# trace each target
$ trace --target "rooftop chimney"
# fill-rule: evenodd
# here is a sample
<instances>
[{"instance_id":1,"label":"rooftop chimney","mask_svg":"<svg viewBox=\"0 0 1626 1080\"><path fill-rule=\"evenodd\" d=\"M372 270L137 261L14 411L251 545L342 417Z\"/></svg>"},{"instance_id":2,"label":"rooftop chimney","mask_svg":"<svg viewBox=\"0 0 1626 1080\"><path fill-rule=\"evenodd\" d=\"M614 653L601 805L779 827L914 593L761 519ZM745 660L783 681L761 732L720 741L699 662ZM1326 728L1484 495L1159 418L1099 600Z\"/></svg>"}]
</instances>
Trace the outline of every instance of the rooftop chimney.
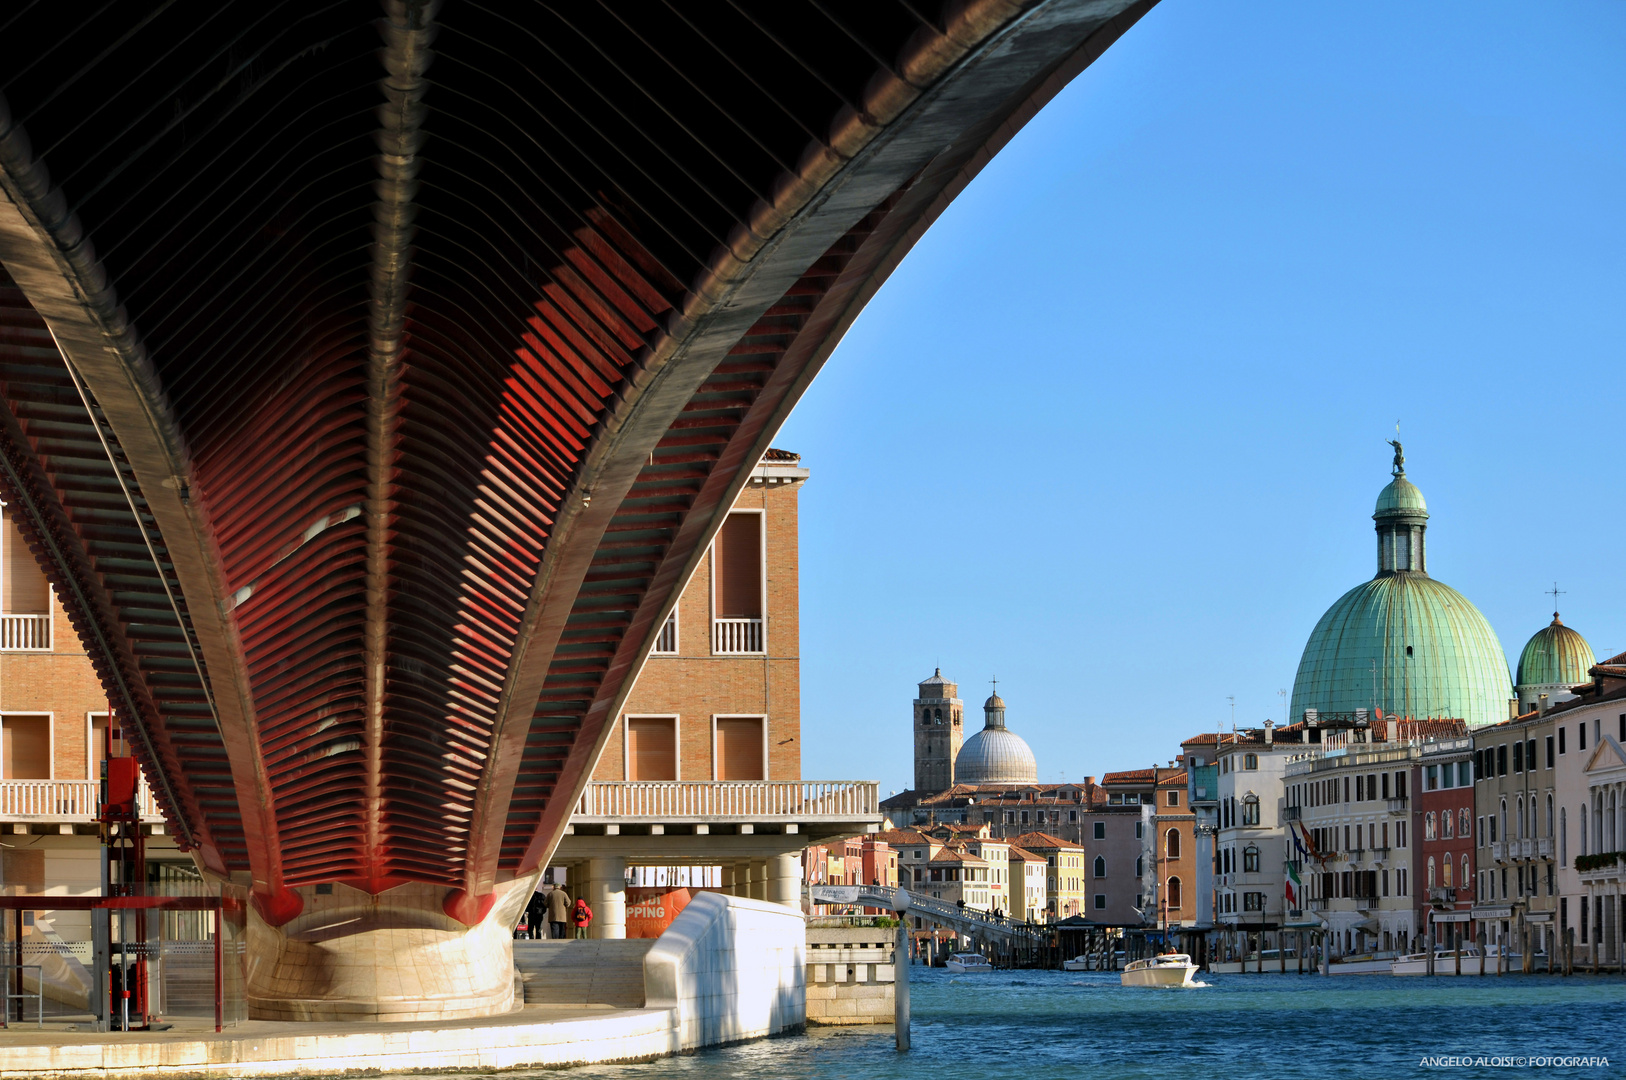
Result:
<instances>
[{"instance_id":1,"label":"rooftop chimney","mask_svg":"<svg viewBox=\"0 0 1626 1080\"><path fill-rule=\"evenodd\" d=\"M1264 722L1264 741L1266 745L1273 745L1273 721L1267 719Z\"/></svg>"},{"instance_id":2,"label":"rooftop chimney","mask_svg":"<svg viewBox=\"0 0 1626 1080\"><path fill-rule=\"evenodd\" d=\"M1548 708L1549 695L1544 693L1539 696L1539 703L1537 711L1539 715L1544 715Z\"/></svg>"}]
</instances>

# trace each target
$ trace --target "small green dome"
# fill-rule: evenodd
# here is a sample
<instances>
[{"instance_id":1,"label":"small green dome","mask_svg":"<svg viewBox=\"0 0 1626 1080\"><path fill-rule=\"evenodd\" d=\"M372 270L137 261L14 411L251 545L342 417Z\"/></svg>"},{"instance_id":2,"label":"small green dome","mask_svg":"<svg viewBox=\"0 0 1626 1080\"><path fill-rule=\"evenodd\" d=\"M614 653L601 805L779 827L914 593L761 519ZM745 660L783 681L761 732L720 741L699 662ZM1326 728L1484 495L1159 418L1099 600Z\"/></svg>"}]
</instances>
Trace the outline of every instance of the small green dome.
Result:
<instances>
[{"instance_id":1,"label":"small green dome","mask_svg":"<svg viewBox=\"0 0 1626 1080\"><path fill-rule=\"evenodd\" d=\"M1588 681L1588 671L1596 662L1593 652L1581 634L1563 624L1555 611L1552 623L1535 634L1524 647L1519 660L1516 682L1519 686L1564 685L1577 685Z\"/></svg>"},{"instance_id":2,"label":"small green dome","mask_svg":"<svg viewBox=\"0 0 1626 1080\"><path fill-rule=\"evenodd\" d=\"M1374 518L1401 516L1428 517L1426 503L1419 489L1401 473L1381 490L1374 513Z\"/></svg>"},{"instance_id":3,"label":"small green dome","mask_svg":"<svg viewBox=\"0 0 1626 1080\"><path fill-rule=\"evenodd\" d=\"M1512 692L1505 655L1495 633L1479 610L1459 592L1419 572L1381 575L1347 592L1323 616L1310 636L1301 658L1292 695L1292 718L1299 719L1307 707L1326 712L1351 712L1360 708L1381 708L1385 713L1412 717L1461 719L1474 726L1505 720Z\"/></svg>"}]
</instances>

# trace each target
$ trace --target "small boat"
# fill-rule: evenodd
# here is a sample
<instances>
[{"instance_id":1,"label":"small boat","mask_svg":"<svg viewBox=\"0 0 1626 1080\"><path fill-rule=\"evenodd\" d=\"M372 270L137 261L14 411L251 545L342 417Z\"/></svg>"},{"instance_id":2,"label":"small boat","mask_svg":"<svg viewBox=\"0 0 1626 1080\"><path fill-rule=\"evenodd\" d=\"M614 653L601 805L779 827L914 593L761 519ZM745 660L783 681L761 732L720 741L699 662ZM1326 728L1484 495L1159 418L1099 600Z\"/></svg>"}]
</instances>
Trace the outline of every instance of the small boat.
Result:
<instances>
[{"instance_id":1,"label":"small boat","mask_svg":"<svg viewBox=\"0 0 1626 1080\"><path fill-rule=\"evenodd\" d=\"M958 953L950 955L944 966L951 972L959 974L969 974L994 972L994 968L985 957L977 953Z\"/></svg>"},{"instance_id":2,"label":"small boat","mask_svg":"<svg viewBox=\"0 0 1626 1080\"><path fill-rule=\"evenodd\" d=\"M1086 954L1082 954L1074 958L1064 961L1061 968L1065 971L1088 971L1094 969L1095 959Z\"/></svg>"},{"instance_id":3,"label":"small boat","mask_svg":"<svg viewBox=\"0 0 1626 1080\"><path fill-rule=\"evenodd\" d=\"M1193 985L1193 977L1199 969L1191 960L1188 954L1171 953L1131 962L1125 967L1121 975L1121 985L1140 987L1189 987Z\"/></svg>"}]
</instances>

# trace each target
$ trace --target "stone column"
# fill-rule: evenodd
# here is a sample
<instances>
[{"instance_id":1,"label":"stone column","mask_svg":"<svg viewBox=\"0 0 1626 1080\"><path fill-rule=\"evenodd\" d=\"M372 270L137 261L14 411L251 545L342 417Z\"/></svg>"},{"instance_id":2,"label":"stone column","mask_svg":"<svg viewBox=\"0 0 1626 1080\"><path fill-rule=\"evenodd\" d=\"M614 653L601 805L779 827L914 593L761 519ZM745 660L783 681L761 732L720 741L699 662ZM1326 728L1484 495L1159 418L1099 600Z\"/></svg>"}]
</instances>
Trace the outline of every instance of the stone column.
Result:
<instances>
[{"instance_id":1,"label":"stone column","mask_svg":"<svg viewBox=\"0 0 1626 1080\"><path fill-rule=\"evenodd\" d=\"M733 864L723 863L720 868L721 875L719 885L721 892L725 895L735 895L735 870Z\"/></svg>"},{"instance_id":2,"label":"stone column","mask_svg":"<svg viewBox=\"0 0 1626 1080\"><path fill-rule=\"evenodd\" d=\"M733 864L731 895L747 898L751 895L752 865L749 861L741 861Z\"/></svg>"},{"instance_id":3,"label":"stone column","mask_svg":"<svg viewBox=\"0 0 1626 1080\"><path fill-rule=\"evenodd\" d=\"M773 856L769 863L769 874L766 898L771 902L781 904L795 909L799 911L801 907L800 886L800 860L796 855L787 854Z\"/></svg>"},{"instance_id":4,"label":"stone column","mask_svg":"<svg viewBox=\"0 0 1626 1080\"><path fill-rule=\"evenodd\" d=\"M595 939L625 939L626 933L625 857L612 857L590 859L588 866L589 890L589 904L593 907L594 916L589 935Z\"/></svg>"},{"instance_id":5,"label":"stone column","mask_svg":"<svg viewBox=\"0 0 1626 1080\"><path fill-rule=\"evenodd\" d=\"M751 864L751 874L749 898L765 901L768 899L768 877L769 865L767 860L754 860Z\"/></svg>"}]
</instances>

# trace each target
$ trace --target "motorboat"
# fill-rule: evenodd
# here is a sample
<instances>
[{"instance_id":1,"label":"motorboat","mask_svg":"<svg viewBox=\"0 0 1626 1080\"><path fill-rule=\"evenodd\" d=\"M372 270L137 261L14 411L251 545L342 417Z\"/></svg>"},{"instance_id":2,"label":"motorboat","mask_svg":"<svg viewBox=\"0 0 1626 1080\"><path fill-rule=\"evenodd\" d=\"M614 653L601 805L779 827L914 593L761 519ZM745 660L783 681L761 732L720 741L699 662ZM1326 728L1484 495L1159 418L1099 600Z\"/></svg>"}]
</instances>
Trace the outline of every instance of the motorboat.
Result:
<instances>
[{"instance_id":1,"label":"motorboat","mask_svg":"<svg viewBox=\"0 0 1626 1080\"><path fill-rule=\"evenodd\" d=\"M1262 970L1267 974L1281 971L1284 958L1282 951L1274 948L1265 950L1263 954L1254 953L1241 960L1213 961L1208 965L1211 973L1222 974L1254 973ZM1296 950L1289 948L1285 953L1286 968L1290 971L1297 971L1299 961Z\"/></svg>"},{"instance_id":2,"label":"motorboat","mask_svg":"<svg viewBox=\"0 0 1626 1080\"><path fill-rule=\"evenodd\" d=\"M1087 954L1081 954L1075 958L1063 961L1062 970L1074 972L1094 970L1096 959Z\"/></svg>"},{"instance_id":3,"label":"motorboat","mask_svg":"<svg viewBox=\"0 0 1626 1080\"><path fill-rule=\"evenodd\" d=\"M1193 978L1199 969L1188 954L1170 953L1130 962L1121 973L1121 985L1139 987L1189 987L1194 985Z\"/></svg>"},{"instance_id":4,"label":"motorboat","mask_svg":"<svg viewBox=\"0 0 1626 1080\"><path fill-rule=\"evenodd\" d=\"M1460 972L1464 975L1494 974L1503 958L1498 944L1488 944L1483 951L1477 945L1467 944L1461 948ZM1392 974L1411 976L1428 974L1428 953L1420 952L1398 957L1392 963ZM1437 948L1434 953L1434 975L1456 975L1458 971L1457 953L1451 949ZM1506 959L1508 972L1521 971L1522 954L1509 952Z\"/></svg>"},{"instance_id":5,"label":"motorboat","mask_svg":"<svg viewBox=\"0 0 1626 1080\"><path fill-rule=\"evenodd\" d=\"M983 956L977 953L954 953L947 959L945 966L951 973L962 974L989 973L995 970L992 964Z\"/></svg>"}]
</instances>

